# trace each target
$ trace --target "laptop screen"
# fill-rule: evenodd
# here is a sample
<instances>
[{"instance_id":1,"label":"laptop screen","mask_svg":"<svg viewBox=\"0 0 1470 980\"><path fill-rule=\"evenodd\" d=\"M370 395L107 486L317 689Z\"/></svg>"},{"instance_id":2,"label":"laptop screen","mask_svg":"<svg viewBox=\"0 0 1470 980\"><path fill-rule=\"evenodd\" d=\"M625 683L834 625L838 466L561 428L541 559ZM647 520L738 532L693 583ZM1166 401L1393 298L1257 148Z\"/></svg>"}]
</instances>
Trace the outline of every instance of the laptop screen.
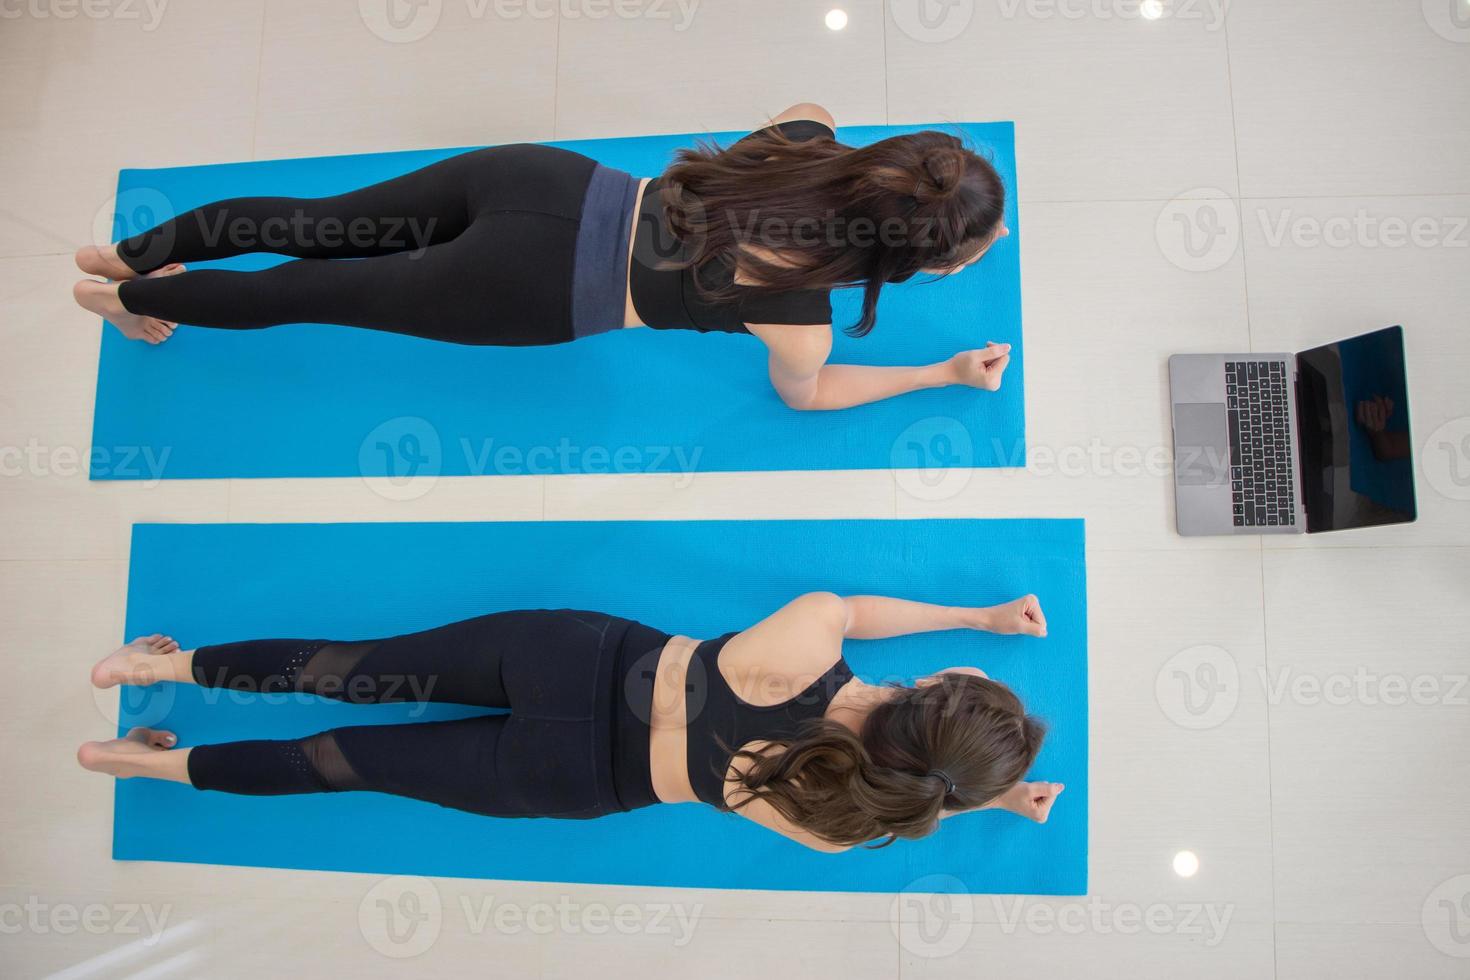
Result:
<instances>
[{"instance_id":1,"label":"laptop screen","mask_svg":"<svg viewBox=\"0 0 1470 980\"><path fill-rule=\"evenodd\" d=\"M1395 326L1298 354L1298 422L1302 469L1302 499L1307 511L1307 530L1311 533L1414 521L1416 513L1407 385L1402 328Z\"/></svg>"}]
</instances>

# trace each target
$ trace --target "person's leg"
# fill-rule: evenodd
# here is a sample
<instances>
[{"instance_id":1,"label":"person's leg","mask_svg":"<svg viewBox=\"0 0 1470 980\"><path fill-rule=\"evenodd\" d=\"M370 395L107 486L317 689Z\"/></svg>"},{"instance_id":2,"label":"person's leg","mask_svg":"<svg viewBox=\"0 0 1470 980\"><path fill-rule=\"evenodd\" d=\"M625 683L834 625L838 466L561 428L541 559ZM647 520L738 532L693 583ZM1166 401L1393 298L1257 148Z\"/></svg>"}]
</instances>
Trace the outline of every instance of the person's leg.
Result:
<instances>
[{"instance_id":1,"label":"person's leg","mask_svg":"<svg viewBox=\"0 0 1470 980\"><path fill-rule=\"evenodd\" d=\"M327 323L385 331L460 344L513 346L562 343L572 340L570 282L576 222L537 214L504 214L483 219L454 240L425 250L356 260L303 259L252 273L209 270L135 279L119 283L82 283L78 301L115 323L136 317L225 329L255 329L289 323Z\"/></svg>"},{"instance_id":2,"label":"person's leg","mask_svg":"<svg viewBox=\"0 0 1470 980\"><path fill-rule=\"evenodd\" d=\"M166 680L261 692L304 691L356 703L414 700L510 707L514 713L452 722L342 728L300 740L252 741L176 749L173 734L139 729L125 739L86 743L78 754L84 767L123 778L139 776L189 782L199 788L258 795L353 790L385 792L495 816L591 817L619 808L606 769L608 717L601 704L610 688L609 657L627 623L604 614L566 610L499 612L427 631L379 640L340 642L313 639L246 641L185 651L164 635L140 638L99 663L92 672L98 686Z\"/></svg>"},{"instance_id":3,"label":"person's leg","mask_svg":"<svg viewBox=\"0 0 1470 980\"><path fill-rule=\"evenodd\" d=\"M261 796L366 791L396 795L489 816L591 818L619 809L612 801L598 796L598 741L593 737L591 721L525 722L503 713L454 721L338 728L300 739L243 741L175 748L177 740L171 732L136 728L125 738L84 743L77 755L84 768L121 778L153 778L189 784L198 789Z\"/></svg>"},{"instance_id":4,"label":"person's leg","mask_svg":"<svg viewBox=\"0 0 1470 980\"><path fill-rule=\"evenodd\" d=\"M119 684L144 685L164 680L248 692L274 693L303 692L353 703L440 702L499 708L533 708L552 696L558 678L582 689L574 677L557 678L557 666L593 668L613 618L596 613L532 610L498 612L419 632L379 639L346 642L323 639L261 639L183 650L169 637L159 634L138 638L97 663L92 670L92 684L104 688Z\"/></svg>"},{"instance_id":5,"label":"person's leg","mask_svg":"<svg viewBox=\"0 0 1470 980\"><path fill-rule=\"evenodd\" d=\"M193 209L112 246L79 249L77 261L84 271L121 280L173 263L212 260L250 252L269 252L301 258L362 258L418 249L453 239L465 229L472 218L471 187L491 148L457 155L395 178L338 195L318 198L278 197L245 197L222 200Z\"/></svg>"}]
</instances>

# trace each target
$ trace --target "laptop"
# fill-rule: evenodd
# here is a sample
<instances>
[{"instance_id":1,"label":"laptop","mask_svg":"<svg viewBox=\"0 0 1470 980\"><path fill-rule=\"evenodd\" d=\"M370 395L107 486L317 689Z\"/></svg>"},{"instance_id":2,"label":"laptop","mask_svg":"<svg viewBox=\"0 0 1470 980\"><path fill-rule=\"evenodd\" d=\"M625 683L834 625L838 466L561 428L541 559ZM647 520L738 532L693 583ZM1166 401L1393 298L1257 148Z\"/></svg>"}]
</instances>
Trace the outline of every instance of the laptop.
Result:
<instances>
[{"instance_id":1,"label":"laptop","mask_svg":"<svg viewBox=\"0 0 1470 980\"><path fill-rule=\"evenodd\" d=\"M1296 354L1182 354L1169 358L1173 426L1177 527L1180 535L1299 534L1412 522L1416 513L1403 330L1394 326Z\"/></svg>"}]
</instances>

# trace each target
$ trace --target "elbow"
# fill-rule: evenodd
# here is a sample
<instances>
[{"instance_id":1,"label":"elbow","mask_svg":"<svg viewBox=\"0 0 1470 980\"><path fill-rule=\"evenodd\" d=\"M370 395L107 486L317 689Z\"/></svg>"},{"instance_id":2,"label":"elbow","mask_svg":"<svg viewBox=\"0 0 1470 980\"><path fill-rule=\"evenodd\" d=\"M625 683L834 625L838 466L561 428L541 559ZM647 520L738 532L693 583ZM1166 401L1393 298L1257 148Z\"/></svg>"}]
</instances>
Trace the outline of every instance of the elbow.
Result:
<instances>
[{"instance_id":1,"label":"elbow","mask_svg":"<svg viewBox=\"0 0 1470 980\"><path fill-rule=\"evenodd\" d=\"M798 390L776 386L776 390L783 403L788 407L797 411L810 411L818 409L817 398L817 390L815 384Z\"/></svg>"}]
</instances>

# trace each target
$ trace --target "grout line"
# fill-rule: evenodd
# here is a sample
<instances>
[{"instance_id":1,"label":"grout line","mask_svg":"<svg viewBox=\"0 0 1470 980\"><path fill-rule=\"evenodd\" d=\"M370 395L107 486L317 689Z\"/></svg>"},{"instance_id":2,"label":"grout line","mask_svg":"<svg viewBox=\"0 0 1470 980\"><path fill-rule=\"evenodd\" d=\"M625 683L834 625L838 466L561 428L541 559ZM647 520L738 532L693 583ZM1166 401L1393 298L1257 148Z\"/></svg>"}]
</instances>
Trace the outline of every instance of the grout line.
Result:
<instances>
[{"instance_id":1,"label":"grout line","mask_svg":"<svg viewBox=\"0 0 1470 980\"><path fill-rule=\"evenodd\" d=\"M261 15L258 39L256 81L255 85L250 148L250 159L255 161L257 154L257 143L261 113L261 94L263 74L263 60L266 22L270 0L262 0Z\"/></svg>"},{"instance_id":2,"label":"grout line","mask_svg":"<svg viewBox=\"0 0 1470 980\"><path fill-rule=\"evenodd\" d=\"M885 125L891 125L891 108L889 92L889 78L890 68L888 42L888 32L891 15L889 7L890 0L881 0L880 5L882 13L882 26L884 96L884 117Z\"/></svg>"},{"instance_id":3,"label":"grout line","mask_svg":"<svg viewBox=\"0 0 1470 980\"><path fill-rule=\"evenodd\" d=\"M560 74L560 29L563 18L559 7L556 21L554 47L552 122L551 138L555 140L559 138L559 106Z\"/></svg>"},{"instance_id":4,"label":"grout line","mask_svg":"<svg viewBox=\"0 0 1470 980\"><path fill-rule=\"evenodd\" d=\"M1273 759L1271 733L1272 707L1268 698L1265 707L1266 778L1267 789L1268 850L1270 866L1271 898L1271 920L1273 967L1273 975L1279 976L1277 925L1276 914L1278 906L1276 885L1277 881L1276 854L1274 828L1274 796ZM1269 676L1271 668L1271 655L1269 639L1266 572L1265 565L1267 551L1263 537L1259 543L1259 568L1260 572L1263 652L1263 664Z\"/></svg>"},{"instance_id":5,"label":"grout line","mask_svg":"<svg viewBox=\"0 0 1470 980\"><path fill-rule=\"evenodd\" d=\"M1245 302L1244 307L1247 332L1247 349L1254 350L1254 342L1249 285L1248 260L1244 216L1244 202L1239 151L1238 124L1234 94L1230 55L1229 24L1227 16L1224 33L1227 92L1230 103L1234 165L1236 173L1236 196L1239 242L1238 246L1241 258L1242 284Z\"/></svg>"}]
</instances>

